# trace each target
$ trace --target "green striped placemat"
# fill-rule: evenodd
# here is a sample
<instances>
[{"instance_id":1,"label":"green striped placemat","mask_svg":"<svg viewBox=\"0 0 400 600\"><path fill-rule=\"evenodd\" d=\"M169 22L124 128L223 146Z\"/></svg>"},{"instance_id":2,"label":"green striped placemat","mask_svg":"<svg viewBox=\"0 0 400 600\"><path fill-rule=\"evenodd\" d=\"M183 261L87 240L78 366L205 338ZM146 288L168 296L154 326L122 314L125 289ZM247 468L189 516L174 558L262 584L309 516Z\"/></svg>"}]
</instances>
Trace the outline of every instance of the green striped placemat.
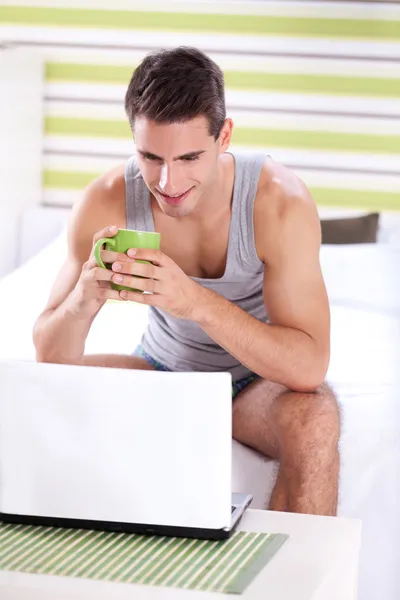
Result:
<instances>
[{"instance_id":1,"label":"green striped placemat","mask_svg":"<svg viewBox=\"0 0 400 600\"><path fill-rule=\"evenodd\" d=\"M0 570L7 570L63 576L77 577L118 582L173 587L229 593L241 593L285 542L287 535L249 532L236 532L230 539L216 542L183 538L153 536L51 527L4 524L0 523Z\"/></svg>"}]
</instances>

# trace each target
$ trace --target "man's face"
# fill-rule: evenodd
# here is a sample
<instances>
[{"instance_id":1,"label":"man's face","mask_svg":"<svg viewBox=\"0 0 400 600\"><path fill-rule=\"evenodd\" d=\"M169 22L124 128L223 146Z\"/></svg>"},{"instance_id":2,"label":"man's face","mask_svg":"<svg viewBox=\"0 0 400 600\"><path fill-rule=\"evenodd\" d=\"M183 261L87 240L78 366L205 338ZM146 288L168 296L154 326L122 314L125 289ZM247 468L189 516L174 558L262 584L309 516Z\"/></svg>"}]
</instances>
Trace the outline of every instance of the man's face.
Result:
<instances>
[{"instance_id":1,"label":"man's face","mask_svg":"<svg viewBox=\"0 0 400 600\"><path fill-rule=\"evenodd\" d=\"M221 141L225 139L223 131L217 141L210 133L207 118L202 116L184 123L158 124L144 117L139 117L135 120L134 133L140 171L147 186L157 201L161 210L170 217L184 217L193 211L200 200L217 179L219 155L226 150L229 144Z\"/></svg>"}]
</instances>

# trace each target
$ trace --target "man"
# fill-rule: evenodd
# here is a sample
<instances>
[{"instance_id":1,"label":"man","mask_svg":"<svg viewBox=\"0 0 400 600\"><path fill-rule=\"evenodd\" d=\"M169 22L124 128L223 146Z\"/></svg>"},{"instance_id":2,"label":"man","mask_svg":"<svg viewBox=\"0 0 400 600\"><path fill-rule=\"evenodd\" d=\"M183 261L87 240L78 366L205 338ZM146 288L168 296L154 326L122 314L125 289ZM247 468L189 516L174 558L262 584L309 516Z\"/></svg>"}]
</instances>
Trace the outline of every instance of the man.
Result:
<instances>
[{"instance_id":1,"label":"man","mask_svg":"<svg viewBox=\"0 0 400 600\"><path fill-rule=\"evenodd\" d=\"M125 108L135 139L136 153L127 163L101 176L88 186L81 202L74 207L68 234L69 253L52 290L48 303L34 326L34 340L39 361L141 369L231 371L233 380L233 434L236 440L280 461L280 470L270 503L270 509L330 515L337 514L339 459L338 453L339 415L334 395L324 382L330 354L330 312L319 260L321 233L317 209L305 185L294 174L265 155L228 153L234 123L225 114L223 74L217 65L195 48L179 48L148 55L134 73L126 93ZM93 320L107 299L131 300L150 305L149 326L133 356L84 356L84 344ZM112 263L112 271L99 268L93 258L92 244L100 238L115 235L118 227L161 232L161 251L133 250L124 255L102 251L103 262ZM149 293L114 291L110 286L111 280ZM151 264L138 263L136 259L149 260Z\"/></svg>"}]
</instances>

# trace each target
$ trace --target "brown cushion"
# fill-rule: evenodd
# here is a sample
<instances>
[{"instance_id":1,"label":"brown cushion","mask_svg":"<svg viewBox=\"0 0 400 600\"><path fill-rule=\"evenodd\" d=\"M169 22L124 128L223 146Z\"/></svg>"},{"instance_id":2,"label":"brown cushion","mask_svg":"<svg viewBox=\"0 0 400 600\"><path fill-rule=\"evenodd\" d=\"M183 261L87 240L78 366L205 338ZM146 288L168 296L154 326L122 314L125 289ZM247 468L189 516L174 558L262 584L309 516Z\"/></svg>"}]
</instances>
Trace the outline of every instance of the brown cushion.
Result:
<instances>
[{"instance_id":1,"label":"brown cushion","mask_svg":"<svg viewBox=\"0 0 400 600\"><path fill-rule=\"evenodd\" d=\"M322 241L323 244L346 244L375 243L377 240L377 236L379 224L379 213L372 213L357 217L352 217L328 219L321 219Z\"/></svg>"}]
</instances>

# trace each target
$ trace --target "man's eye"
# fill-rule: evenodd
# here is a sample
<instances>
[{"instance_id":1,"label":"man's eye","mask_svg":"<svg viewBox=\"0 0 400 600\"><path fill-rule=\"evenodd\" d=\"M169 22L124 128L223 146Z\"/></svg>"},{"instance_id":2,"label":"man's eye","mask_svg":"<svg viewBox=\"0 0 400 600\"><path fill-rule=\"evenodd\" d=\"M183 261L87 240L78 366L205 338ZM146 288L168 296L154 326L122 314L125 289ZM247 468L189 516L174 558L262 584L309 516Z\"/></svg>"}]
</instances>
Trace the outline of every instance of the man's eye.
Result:
<instances>
[{"instance_id":1,"label":"man's eye","mask_svg":"<svg viewBox=\"0 0 400 600\"><path fill-rule=\"evenodd\" d=\"M195 161L199 159L199 156L195 156L193 157L187 157L183 159L183 160L187 162L191 162Z\"/></svg>"}]
</instances>

